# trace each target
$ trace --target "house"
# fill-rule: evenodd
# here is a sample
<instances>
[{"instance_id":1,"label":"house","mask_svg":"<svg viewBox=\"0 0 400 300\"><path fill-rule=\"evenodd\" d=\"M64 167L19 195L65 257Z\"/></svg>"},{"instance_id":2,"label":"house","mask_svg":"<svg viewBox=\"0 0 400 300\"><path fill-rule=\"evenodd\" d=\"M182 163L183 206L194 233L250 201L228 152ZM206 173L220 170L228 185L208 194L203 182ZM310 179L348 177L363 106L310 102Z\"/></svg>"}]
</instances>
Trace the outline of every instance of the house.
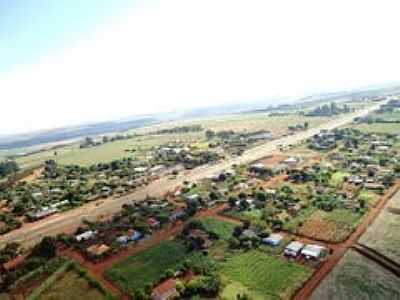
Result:
<instances>
[{"instance_id":1,"label":"house","mask_svg":"<svg viewBox=\"0 0 400 300\"><path fill-rule=\"evenodd\" d=\"M155 166L150 169L150 173L153 175L159 174L165 170L166 170L166 166L164 165L159 165Z\"/></svg>"},{"instance_id":2,"label":"house","mask_svg":"<svg viewBox=\"0 0 400 300\"><path fill-rule=\"evenodd\" d=\"M28 255L18 255L18 256L11 260L3 264L3 266L4 270L9 271L11 271L17 268L24 263L27 256Z\"/></svg>"},{"instance_id":3,"label":"house","mask_svg":"<svg viewBox=\"0 0 400 300\"><path fill-rule=\"evenodd\" d=\"M79 242L88 240L92 238L96 235L96 231L89 230L87 231L82 233L76 236L75 239Z\"/></svg>"},{"instance_id":4,"label":"house","mask_svg":"<svg viewBox=\"0 0 400 300\"><path fill-rule=\"evenodd\" d=\"M250 169L251 172L264 172L266 170L266 166L262 163L254 163L256 164L252 164L249 169Z\"/></svg>"},{"instance_id":5,"label":"house","mask_svg":"<svg viewBox=\"0 0 400 300\"><path fill-rule=\"evenodd\" d=\"M306 245L301 251L301 254L307 259L316 259L320 258L321 255L325 249L325 247L319 245L315 245L309 244L310 245Z\"/></svg>"},{"instance_id":6,"label":"house","mask_svg":"<svg viewBox=\"0 0 400 300\"><path fill-rule=\"evenodd\" d=\"M290 206L288 209L288 213L293 216L295 216L300 212L301 208L302 208L300 204L295 204L297 205Z\"/></svg>"},{"instance_id":7,"label":"house","mask_svg":"<svg viewBox=\"0 0 400 300\"><path fill-rule=\"evenodd\" d=\"M196 201L200 199L200 195L196 194L192 194L188 196L186 196L186 199L189 201Z\"/></svg>"},{"instance_id":8,"label":"house","mask_svg":"<svg viewBox=\"0 0 400 300\"><path fill-rule=\"evenodd\" d=\"M170 222L175 222L184 218L186 214L185 213L184 211L180 211L172 213L170 217L169 218Z\"/></svg>"},{"instance_id":9,"label":"house","mask_svg":"<svg viewBox=\"0 0 400 300\"><path fill-rule=\"evenodd\" d=\"M236 176L236 171L232 169L226 169L228 170L224 170L226 171L224 172L226 176L231 177Z\"/></svg>"},{"instance_id":10,"label":"house","mask_svg":"<svg viewBox=\"0 0 400 300\"><path fill-rule=\"evenodd\" d=\"M365 183L364 186L366 189L373 190L381 190L385 188L386 187L382 184L378 183Z\"/></svg>"},{"instance_id":11,"label":"house","mask_svg":"<svg viewBox=\"0 0 400 300\"><path fill-rule=\"evenodd\" d=\"M128 236L124 235L122 236L121 236L117 238L117 242L123 245L127 244L129 241L129 240Z\"/></svg>"},{"instance_id":12,"label":"house","mask_svg":"<svg viewBox=\"0 0 400 300\"><path fill-rule=\"evenodd\" d=\"M142 233L135 230L129 230L127 234L130 241L135 241L133 242L140 240L143 236L143 234Z\"/></svg>"},{"instance_id":13,"label":"house","mask_svg":"<svg viewBox=\"0 0 400 300\"><path fill-rule=\"evenodd\" d=\"M201 239L203 242L201 246L202 249L207 249L211 247L212 246L212 242L209 238L208 234L202 230L198 229L193 229L189 232L188 237L188 238L195 241Z\"/></svg>"},{"instance_id":14,"label":"house","mask_svg":"<svg viewBox=\"0 0 400 300\"><path fill-rule=\"evenodd\" d=\"M282 162L290 166L296 166L298 164L299 160L298 158L294 157L290 157L286 159Z\"/></svg>"},{"instance_id":15,"label":"house","mask_svg":"<svg viewBox=\"0 0 400 300\"><path fill-rule=\"evenodd\" d=\"M356 175L352 175L348 177L348 182L351 183L355 184L356 185L362 184L364 181L360 176Z\"/></svg>"},{"instance_id":16,"label":"house","mask_svg":"<svg viewBox=\"0 0 400 300\"><path fill-rule=\"evenodd\" d=\"M158 286L153 289L152 295L151 295L153 300L167 300L171 299L177 295L176 285L177 283L175 279L168 279L159 284Z\"/></svg>"},{"instance_id":17,"label":"house","mask_svg":"<svg viewBox=\"0 0 400 300\"><path fill-rule=\"evenodd\" d=\"M285 163L280 163L278 164L274 166L273 166L271 170L273 174L280 174L285 172L289 169L289 165Z\"/></svg>"},{"instance_id":18,"label":"house","mask_svg":"<svg viewBox=\"0 0 400 300\"><path fill-rule=\"evenodd\" d=\"M272 234L267 238L262 239L262 242L268 245L273 246L277 246L282 242L283 238L283 236L278 234Z\"/></svg>"},{"instance_id":19,"label":"house","mask_svg":"<svg viewBox=\"0 0 400 300\"><path fill-rule=\"evenodd\" d=\"M47 207L43 208L39 211L36 212L30 217L34 220L39 220L47 217L54 214L59 211L55 208L50 208Z\"/></svg>"},{"instance_id":20,"label":"house","mask_svg":"<svg viewBox=\"0 0 400 300\"><path fill-rule=\"evenodd\" d=\"M104 244L94 244L86 249L86 252L95 256L101 256L110 250L110 247Z\"/></svg>"},{"instance_id":21,"label":"house","mask_svg":"<svg viewBox=\"0 0 400 300\"><path fill-rule=\"evenodd\" d=\"M135 169L134 167L134 172L137 173L142 173L146 172L148 168L146 167L136 167Z\"/></svg>"},{"instance_id":22,"label":"house","mask_svg":"<svg viewBox=\"0 0 400 300\"><path fill-rule=\"evenodd\" d=\"M151 217L152 218L148 218L147 220L147 224L152 228L156 228L160 226L160 222L156 219Z\"/></svg>"},{"instance_id":23,"label":"house","mask_svg":"<svg viewBox=\"0 0 400 300\"><path fill-rule=\"evenodd\" d=\"M294 241L287 245L284 251L284 254L288 256L295 257L297 257L300 253L304 246L303 243L296 241Z\"/></svg>"}]
</instances>

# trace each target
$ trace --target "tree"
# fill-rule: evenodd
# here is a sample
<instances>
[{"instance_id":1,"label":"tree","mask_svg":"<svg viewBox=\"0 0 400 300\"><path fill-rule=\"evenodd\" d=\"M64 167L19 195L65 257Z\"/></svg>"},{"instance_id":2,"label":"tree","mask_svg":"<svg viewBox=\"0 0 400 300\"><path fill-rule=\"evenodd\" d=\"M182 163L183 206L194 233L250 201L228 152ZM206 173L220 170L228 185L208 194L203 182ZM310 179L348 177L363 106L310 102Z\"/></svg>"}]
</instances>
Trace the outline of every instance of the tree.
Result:
<instances>
[{"instance_id":1,"label":"tree","mask_svg":"<svg viewBox=\"0 0 400 300\"><path fill-rule=\"evenodd\" d=\"M44 258L49 259L55 257L56 253L56 241L54 238L50 237L44 237L41 242L34 247L32 251L32 255L35 256Z\"/></svg>"},{"instance_id":2,"label":"tree","mask_svg":"<svg viewBox=\"0 0 400 300\"><path fill-rule=\"evenodd\" d=\"M309 127L309 122L307 121L305 122L304 123L304 128L306 131Z\"/></svg>"},{"instance_id":3,"label":"tree","mask_svg":"<svg viewBox=\"0 0 400 300\"><path fill-rule=\"evenodd\" d=\"M9 175L18 171L19 169L19 168L16 162L12 160L8 160L6 161L0 162L0 177L3 177Z\"/></svg>"},{"instance_id":4,"label":"tree","mask_svg":"<svg viewBox=\"0 0 400 300\"><path fill-rule=\"evenodd\" d=\"M207 130L206 130L205 134L207 139L209 140L215 137L215 132L209 129Z\"/></svg>"},{"instance_id":5,"label":"tree","mask_svg":"<svg viewBox=\"0 0 400 300\"><path fill-rule=\"evenodd\" d=\"M228 201L230 208L232 208L236 206L236 202L239 200L234 196L230 196L228 199Z\"/></svg>"}]
</instances>

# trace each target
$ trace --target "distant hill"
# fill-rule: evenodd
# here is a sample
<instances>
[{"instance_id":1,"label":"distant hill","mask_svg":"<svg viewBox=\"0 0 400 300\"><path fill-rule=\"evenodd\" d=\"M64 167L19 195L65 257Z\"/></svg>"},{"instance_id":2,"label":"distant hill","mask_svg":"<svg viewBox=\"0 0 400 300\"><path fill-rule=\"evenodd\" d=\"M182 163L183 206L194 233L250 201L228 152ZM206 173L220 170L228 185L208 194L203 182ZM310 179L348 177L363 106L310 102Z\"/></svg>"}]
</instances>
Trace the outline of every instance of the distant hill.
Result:
<instances>
[{"instance_id":1,"label":"distant hill","mask_svg":"<svg viewBox=\"0 0 400 300\"><path fill-rule=\"evenodd\" d=\"M157 119L152 118L139 118L121 121L111 121L78 126L41 131L33 133L14 135L10 136L0 137L0 149L3 150L18 148L29 147L43 144L63 141L86 136L125 131L132 129L159 123Z\"/></svg>"}]
</instances>

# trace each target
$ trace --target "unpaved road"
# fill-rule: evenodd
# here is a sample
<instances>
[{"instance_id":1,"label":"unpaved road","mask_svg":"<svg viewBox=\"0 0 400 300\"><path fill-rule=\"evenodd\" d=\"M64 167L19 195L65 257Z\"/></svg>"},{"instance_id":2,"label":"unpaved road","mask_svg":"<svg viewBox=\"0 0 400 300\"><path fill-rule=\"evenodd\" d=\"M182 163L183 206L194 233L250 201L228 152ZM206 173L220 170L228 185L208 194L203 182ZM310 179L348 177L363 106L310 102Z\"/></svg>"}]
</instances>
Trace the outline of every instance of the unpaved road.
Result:
<instances>
[{"instance_id":1,"label":"unpaved road","mask_svg":"<svg viewBox=\"0 0 400 300\"><path fill-rule=\"evenodd\" d=\"M242 156L220 162L213 164L201 166L193 170L182 173L174 180L164 177L151 183L147 186L121 198L114 198L103 200L95 201L64 213L52 216L46 219L33 223L24 225L23 227L0 237L0 247L9 242L18 242L26 247L30 247L40 241L44 236L52 236L62 233L72 233L81 223L82 218L95 219L104 216L108 216L119 211L122 205L134 201L139 201L143 199L148 195L153 196L161 196L170 190L180 185L185 181L196 181L228 168L233 164L244 164L253 162L273 153L277 148L279 144L296 144L320 132L320 130L331 130L349 123L356 117L364 116L379 107L381 103L348 115L343 116L339 116L336 120L330 121L322 125L294 135L271 141L246 151Z\"/></svg>"}]
</instances>

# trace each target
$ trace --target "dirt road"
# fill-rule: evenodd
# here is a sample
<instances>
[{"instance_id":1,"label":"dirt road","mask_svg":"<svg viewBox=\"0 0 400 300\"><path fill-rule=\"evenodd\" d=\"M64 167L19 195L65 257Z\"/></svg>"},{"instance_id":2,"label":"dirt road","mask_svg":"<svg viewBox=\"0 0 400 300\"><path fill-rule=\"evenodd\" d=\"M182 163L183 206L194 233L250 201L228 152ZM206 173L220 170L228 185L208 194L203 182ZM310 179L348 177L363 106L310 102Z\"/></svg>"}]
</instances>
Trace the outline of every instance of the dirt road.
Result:
<instances>
[{"instance_id":1,"label":"dirt road","mask_svg":"<svg viewBox=\"0 0 400 300\"><path fill-rule=\"evenodd\" d=\"M0 247L9 242L18 242L27 247L34 245L46 236L53 236L63 232L70 233L74 231L81 223L82 218L92 219L96 219L103 216L108 216L119 211L123 204L142 200L148 195L155 196L161 196L170 190L180 185L185 181L196 181L224 170L228 168L233 164L247 164L271 154L275 151L280 144L293 145L298 143L318 133L322 130L330 130L344 125L350 122L356 117L364 116L379 107L379 104L357 112L343 116L339 116L336 120L330 121L322 125L294 135L278 139L253 148L245 152L242 156L216 163L202 166L182 174L175 179L171 180L165 177L153 182L147 186L128 195L120 198L115 198L93 202L61 214L55 215L40 221L30 224L25 225L21 228L0 237ZM103 204L99 205L100 202L104 202Z\"/></svg>"}]
</instances>

